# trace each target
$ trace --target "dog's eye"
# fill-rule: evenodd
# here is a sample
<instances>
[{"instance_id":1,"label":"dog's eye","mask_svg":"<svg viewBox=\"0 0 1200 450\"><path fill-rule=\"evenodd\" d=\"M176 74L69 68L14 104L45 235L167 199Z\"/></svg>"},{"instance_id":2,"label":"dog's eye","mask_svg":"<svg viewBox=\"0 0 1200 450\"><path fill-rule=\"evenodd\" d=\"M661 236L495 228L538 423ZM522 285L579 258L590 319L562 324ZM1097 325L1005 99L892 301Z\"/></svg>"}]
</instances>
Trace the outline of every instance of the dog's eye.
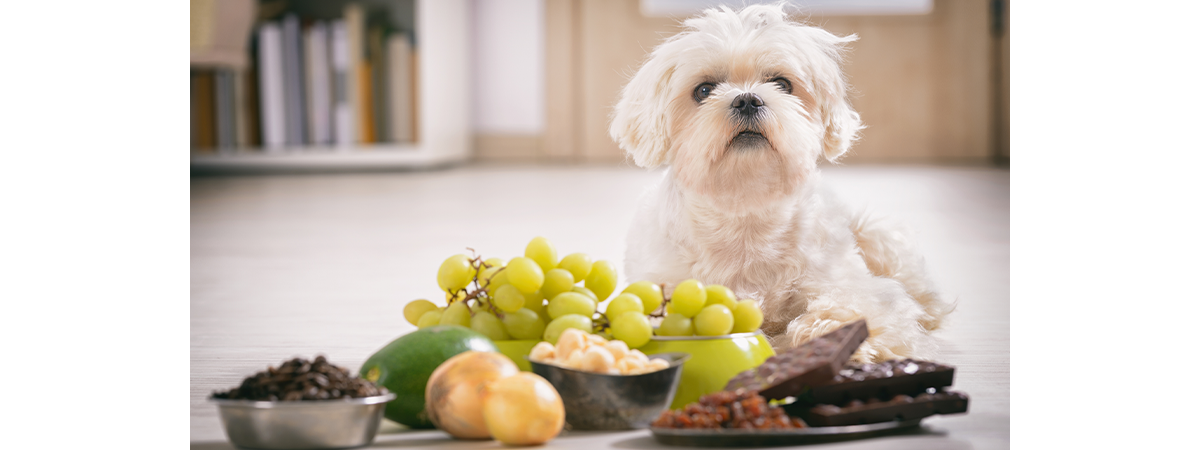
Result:
<instances>
[{"instance_id":1,"label":"dog's eye","mask_svg":"<svg viewBox=\"0 0 1200 450\"><path fill-rule=\"evenodd\" d=\"M702 102L706 98L710 96L715 88L715 86L711 83L703 83L695 88L693 95L694 99L698 102Z\"/></svg>"},{"instance_id":2,"label":"dog's eye","mask_svg":"<svg viewBox=\"0 0 1200 450\"><path fill-rule=\"evenodd\" d=\"M775 83L779 86L781 90L788 94L792 94L792 86L789 80L785 78L781 77L777 77L769 81Z\"/></svg>"}]
</instances>

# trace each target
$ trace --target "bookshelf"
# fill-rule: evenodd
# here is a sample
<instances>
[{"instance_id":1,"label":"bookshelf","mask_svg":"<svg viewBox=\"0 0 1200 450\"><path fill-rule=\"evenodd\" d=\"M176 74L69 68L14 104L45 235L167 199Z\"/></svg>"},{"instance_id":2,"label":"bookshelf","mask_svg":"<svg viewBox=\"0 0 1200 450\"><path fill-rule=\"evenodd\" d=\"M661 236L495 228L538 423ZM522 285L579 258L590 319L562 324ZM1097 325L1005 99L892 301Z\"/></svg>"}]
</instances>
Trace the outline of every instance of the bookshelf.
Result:
<instances>
[{"instance_id":1,"label":"bookshelf","mask_svg":"<svg viewBox=\"0 0 1200 450\"><path fill-rule=\"evenodd\" d=\"M399 21L411 20L411 39L417 55L414 72L415 120L413 133L416 140L405 142L354 143L339 145L295 145L275 146L267 150L261 146L249 145L203 151L192 150L191 157L191 173L241 173L304 172L419 169L452 165L469 159L471 147L469 123L470 13L468 0L418 0L300 1L260 2L258 8L282 8L320 18L335 14L347 3L355 3L374 10L385 9L387 15L400 17ZM196 52L192 52L192 69L221 67L244 71L244 65L197 62Z\"/></svg>"}]
</instances>

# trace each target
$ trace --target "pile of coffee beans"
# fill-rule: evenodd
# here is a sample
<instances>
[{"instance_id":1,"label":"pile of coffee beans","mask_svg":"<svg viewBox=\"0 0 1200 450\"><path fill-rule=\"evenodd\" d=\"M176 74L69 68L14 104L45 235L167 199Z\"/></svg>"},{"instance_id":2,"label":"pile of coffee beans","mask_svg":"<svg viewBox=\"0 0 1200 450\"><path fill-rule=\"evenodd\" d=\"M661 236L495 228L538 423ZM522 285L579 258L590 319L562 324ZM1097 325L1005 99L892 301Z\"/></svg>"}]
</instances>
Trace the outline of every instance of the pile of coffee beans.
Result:
<instances>
[{"instance_id":1,"label":"pile of coffee beans","mask_svg":"<svg viewBox=\"0 0 1200 450\"><path fill-rule=\"evenodd\" d=\"M219 399L238 399L262 401L293 401L359 398L376 396L385 394L387 390L363 379L351 376L349 370L330 364L323 355L318 355L313 361L297 358L285 362L277 368L271 367L243 380L240 386L225 392L214 392L212 396Z\"/></svg>"},{"instance_id":2,"label":"pile of coffee beans","mask_svg":"<svg viewBox=\"0 0 1200 450\"><path fill-rule=\"evenodd\" d=\"M681 410L666 410L651 426L666 428L694 428L779 429L806 428L805 422L798 418L789 417L782 408L770 405L757 391L740 389L736 391L723 391L703 396L695 403L688 404Z\"/></svg>"}]
</instances>

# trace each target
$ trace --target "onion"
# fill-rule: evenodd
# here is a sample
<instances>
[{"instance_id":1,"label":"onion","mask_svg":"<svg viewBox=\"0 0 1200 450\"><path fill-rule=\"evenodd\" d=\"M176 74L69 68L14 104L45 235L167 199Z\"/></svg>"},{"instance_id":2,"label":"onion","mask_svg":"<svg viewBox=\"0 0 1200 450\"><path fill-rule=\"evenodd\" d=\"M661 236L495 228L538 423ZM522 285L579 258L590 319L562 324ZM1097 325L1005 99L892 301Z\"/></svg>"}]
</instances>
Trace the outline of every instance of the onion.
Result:
<instances>
[{"instance_id":1,"label":"onion","mask_svg":"<svg viewBox=\"0 0 1200 450\"><path fill-rule=\"evenodd\" d=\"M491 437L480 406L481 402L480 389L488 382L517 374L519 370L511 360L502 354L491 352L467 351L450 358L437 367L430 377L425 390L426 413L435 426L459 439L487 439Z\"/></svg>"},{"instance_id":2,"label":"onion","mask_svg":"<svg viewBox=\"0 0 1200 450\"><path fill-rule=\"evenodd\" d=\"M551 384L539 375L527 372L521 372L516 375L503 378L485 384L482 394L483 413L488 431L500 442L509 445L539 445L551 440L562 431L565 421L565 411L561 397Z\"/></svg>"}]
</instances>

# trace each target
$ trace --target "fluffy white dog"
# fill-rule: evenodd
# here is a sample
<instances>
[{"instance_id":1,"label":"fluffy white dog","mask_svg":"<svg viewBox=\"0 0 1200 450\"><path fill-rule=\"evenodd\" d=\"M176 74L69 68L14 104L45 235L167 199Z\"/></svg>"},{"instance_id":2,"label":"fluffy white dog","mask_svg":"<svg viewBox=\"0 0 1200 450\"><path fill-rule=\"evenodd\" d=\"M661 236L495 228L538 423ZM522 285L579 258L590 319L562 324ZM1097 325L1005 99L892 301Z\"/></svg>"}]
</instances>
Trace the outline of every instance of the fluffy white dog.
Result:
<instances>
[{"instance_id":1,"label":"fluffy white dog","mask_svg":"<svg viewBox=\"0 0 1200 450\"><path fill-rule=\"evenodd\" d=\"M658 46L625 87L613 114L610 135L637 165L646 168L669 165L662 181L642 199L627 240L626 273L631 279L673 284L692 278L729 287L740 296L758 300L766 317L762 328L776 348L793 347L859 318L867 319L871 335L855 355L856 361L879 361L898 357L931 358L937 347L930 334L953 308L941 300L926 277L923 261L906 236L862 215L852 215L820 191L819 157L834 162L850 148L862 124L847 100L847 86L839 66L843 44L857 40L857 36L839 37L821 29L789 21L782 6L753 5L736 12L727 8L711 9L684 22L685 30Z\"/></svg>"}]
</instances>

